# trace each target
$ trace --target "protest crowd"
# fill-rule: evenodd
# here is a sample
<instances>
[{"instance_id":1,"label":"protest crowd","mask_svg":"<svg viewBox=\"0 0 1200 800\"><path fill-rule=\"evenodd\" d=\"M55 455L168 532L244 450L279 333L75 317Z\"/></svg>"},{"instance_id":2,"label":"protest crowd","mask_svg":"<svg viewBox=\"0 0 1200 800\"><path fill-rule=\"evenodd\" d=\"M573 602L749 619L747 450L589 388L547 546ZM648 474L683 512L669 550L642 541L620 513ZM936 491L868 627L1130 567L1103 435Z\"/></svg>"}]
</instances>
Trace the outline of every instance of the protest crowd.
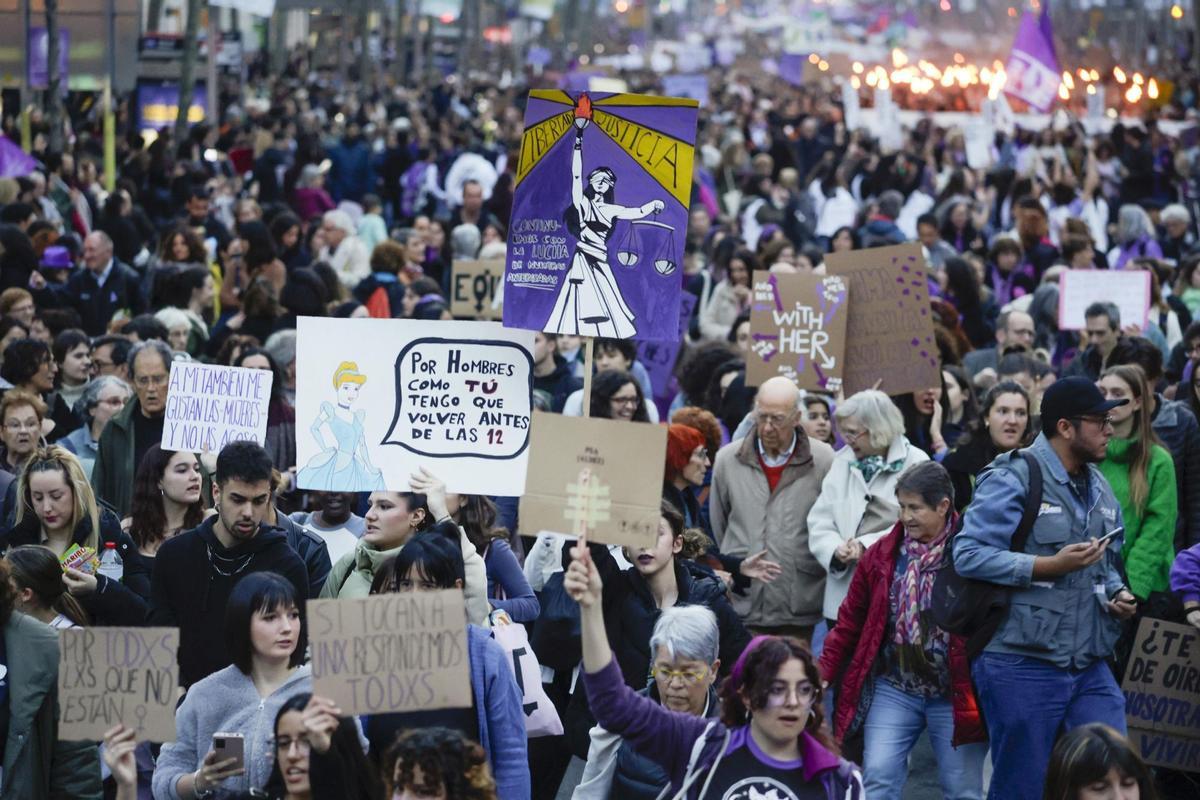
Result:
<instances>
[{"instance_id":1,"label":"protest crowd","mask_svg":"<svg viewBox=\"0 0 1200 800\"><path fill-rule=\"evenodd\" d=\"M920 769L942 797L954 799L1200 798L1200 678L1173 696L1191 698L1180 757L1153 756L1135 735L1125 678L1151 626L1169 643L1191 631L1193 677L1200 664L1200 160L1196 80L1155 113L1098 128L1073 118L994 132L985 166L971 166L962 129L922 117L890 145L867 125L848 125L843 93L826 82L793 84L743 68L714 71L699 110L682 248L668 260L686 304L678 342L666 349L616 329L532 333L532 406L544 414L598 418L666 436L662 463L632 456L624 466L662 489L645 547L623 547L523 526L520 496L457 493L453 458L387 487L365 443L357 392L391 381L350 360L338 363L329 397L306 398L304 321L411 320L427 338L461 323L459 268L488 261L502 277L512 238L528 92L547 78L427 80L357 90L332 81L301 48L277 76L251 68L246 88L227 82L221 118L194 124L184 139L122 130L115 179L106 184L98 118L76 113L61 150L36 112L28 162L0 184L0 798L191 798L537 800L897 798ZM932 326L931 345L904 344L854 391L803 389L785 375L756 379L758 281L838 276L837 266L902 247L917 258L917 308ZM313 610L389 595L461 593L464 704L356 714L315 686ZM170 698L174 736L140 737L130 714L91 738L61 737L68 635L106 629L177 629L178 693ZM268 371L263 438L167 449L174 419L203 416L202 397L242 393L251 373L227 372L188 401L173 378L188 364ZM577 159L571 263L597 269L617 220L656 219L664 205L604 206L630 179ZM953 625L947 610L946 576L1004 599L983 624ZM1069 328L1061 312L1086 285L1075 271L1145 287L1145 304L1117 295L1088 299ZM655 74L629 71L630 92L665 94ZM927 383L894 393L891 376L926 370ZM574 121L591 122L591 107L571 89ZM514 283L486 296L496 320ZM315 422L296 413L308 402L323 409ZM321 459L300 457L315 436Z\"/></svg>"}]
</instances>

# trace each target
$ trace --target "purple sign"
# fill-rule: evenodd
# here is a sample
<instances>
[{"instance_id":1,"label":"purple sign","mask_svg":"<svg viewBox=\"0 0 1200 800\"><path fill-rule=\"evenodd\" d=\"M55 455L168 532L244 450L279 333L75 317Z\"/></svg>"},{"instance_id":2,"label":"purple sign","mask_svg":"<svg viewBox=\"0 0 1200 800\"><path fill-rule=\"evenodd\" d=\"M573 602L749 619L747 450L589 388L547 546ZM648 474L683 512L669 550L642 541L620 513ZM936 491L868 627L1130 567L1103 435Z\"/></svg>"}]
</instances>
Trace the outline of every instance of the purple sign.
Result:
<instances>
[{"instance_id":1,"label":"purple sign","mask_svg":"<svg viewBox=\"0 0 1200 800\"><path fill-rule=\"evenodd\" d=\"M778 59L778 75L793 86L801 86L803 82L804 65L807 60L807 56L800 54L784 53Z\"/></svg>"},{"instance_id":2,"label":"purple sign","mask_svg":"<svg viewBox=\"0 0 1200 800\"><path fill-rule=\"evenodd\" d=\"M709 98L709 86L707 76L701 73L687 74L672 74L664 75L662 79L663 91L669 96L687 97L695 100L702 105L707 105Z\"/></svg>"},{"instance_id":3,"label":"purple sign","mask_svg":"<svg viewBox=\"0 0 1200 800\"><path fill-rule=\"evenodd\" d=\"M642 340L638 342L638 361L645 367L653 388L653 397L657 400L665 400L669 403L677 388L674 384L673 375L676 360L689 327L691 317L697 303L697 297L689 292L683 292L680 297L679 309L678 338L665 341Z\"/></svg>"},{"instance_id":4,"label":"purple sign","mask_svg":"<svg viewBox=\"0 0 1200 800\"><path fill-rule=\"evenodd\" d=\"M138 118L139 130L152 129L156 130L175 125L179 101L179 85L175 82L139 82L137 89ZM193 96L188 116L189 124L201 121L206 117L206 87L198 82L194 87Z\"/></svg>"},{"instance_id":5,"label":"purple sign","mask_svg":"<svg viewBox=\"0 0 1200 800\"><path fill-rule=\"evenodd\" d=\"M517 172L505 276L504 325L569 335L661 341L677 339L683 254L691 195L698 104L694 100L608 93L569 94L559 90L536 90L530 93Z\"/></svg>"},{"instance_id":6,"label":"purple sign","mask_svg":"<svg viewBox=\"0 0 1200 800\"><path fill-rule=\"evenodd\" d=\"M30 27L28 34L28 51L27 76L30 89L45 90L49 84L49 70L48 51L49 39L47 29L43 27ZM65 93L67 85L69 54L69 33L67 29L59 28L59 75L60 85Z\"/></svg>"}]
</instances>

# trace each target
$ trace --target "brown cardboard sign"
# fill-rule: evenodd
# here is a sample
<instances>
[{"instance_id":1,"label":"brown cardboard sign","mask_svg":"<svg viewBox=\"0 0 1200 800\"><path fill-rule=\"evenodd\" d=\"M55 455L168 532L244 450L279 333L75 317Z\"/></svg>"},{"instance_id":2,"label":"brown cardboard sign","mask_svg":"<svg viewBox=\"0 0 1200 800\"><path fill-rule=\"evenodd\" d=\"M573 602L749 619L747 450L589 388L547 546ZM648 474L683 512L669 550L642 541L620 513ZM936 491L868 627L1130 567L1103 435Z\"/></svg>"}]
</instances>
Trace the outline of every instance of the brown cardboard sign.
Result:
<instances>
[{"instance_id":1,"label":"brown cardboard sign","mask_svg":"<svg viewBox=\"0 0 1200 800\"><path fill-rule=\"evenodd\" d=\"M177 628L78 627L59 630L58 739L70 741L99 741L107 731L118 724L135 729L139 741L170 742L176 739L175 712L178 695L177 656L180 634Z\"/></svg>"},{"instance_id":2,"label":"brown cardboard sign","mask_svg":"<svg viewBox=\"0 0 1200 800\"><path fill-rule=\"evenodd\" d=\"M348 715L355 715L470 707L472 702L464 601L461 589L380 594L363 598L307 601L307 620L311 647L314 694L330 698Z\"/></svg>"},{"instance_id":3,"label":"brown cardboard sign","mask_svg":"<svg viewBox=\"0 0 1200 800\"><path fill-rule=\"evenodd\" d=\"M823 276L811 274L775 274L758 270L753 276L753 303L751 309L751 349L747 356L747 385L758 386L771 377L783 376L792 380L802 389L836 394L841 389L849 303L846 281L842 276Z\"/></svg>"},{"instance_id":4,"label":"brown cardboard sign","mask_svg":"<svg viewBox=\"0 0 1200 800\"><path fill-rule=\"evenodd\" d=\"M1129 737L1144 760L1153 765L1192 772L1200 771L1200 632L1193 627L1145 617L1139 625L1122 686L1125 696Z\"/></svg>"},{"instance_id":5,"label":"brown cardboard sign","mask_svg":"<svg viewBox=\"0 0 1200 800\"><path fill-rule=\"evenodd\" d=\"M827 272L847 278L851 301L848 318L843 389L846 397L879 384L879 389L893 396L941 385L939 358L928 292L927 271L921 245L915 242L901 245L831 254L826 258Z\"/></svg>"},{"instance_id":6,"label":"brown cardboard sign","mask_svg":"<svg viewBox=\"0 0 1200 800\"><path fill-rule=\"evenodd\" d=\"M492 308L497 290L502 284L504 273L504 259L499 260L453 260L450 293L450 310L453 317L483 320L500 320L502 316L502 305Z\"/></svg>"},{"instance_id":7,"label":"brown cardboard sign","mask_svg":"<svg viewBox=\"0 0 1200 800\"><path fill-rule=\"evenodd\" d=\"M666 445L666 426L598 418L571 417L534 411L531 433L531 454L525 493L519 504L523 531L548 531L575 535L585 526L589 540L638 548L653 546L657 536Z\"/></svg>"}]
</instances>

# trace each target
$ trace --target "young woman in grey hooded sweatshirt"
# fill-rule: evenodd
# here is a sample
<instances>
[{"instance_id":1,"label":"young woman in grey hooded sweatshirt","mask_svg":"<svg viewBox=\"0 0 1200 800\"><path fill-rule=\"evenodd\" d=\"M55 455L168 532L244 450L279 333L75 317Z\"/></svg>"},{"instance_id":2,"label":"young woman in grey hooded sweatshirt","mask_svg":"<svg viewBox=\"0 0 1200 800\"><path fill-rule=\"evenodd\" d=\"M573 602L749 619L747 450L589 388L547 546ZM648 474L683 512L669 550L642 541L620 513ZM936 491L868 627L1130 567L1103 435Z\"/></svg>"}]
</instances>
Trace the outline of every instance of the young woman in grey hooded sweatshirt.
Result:
<instances>
[{"instance_id":1,"label":"young woman in grey hooded sweatshirt","mask_svg":"<svg viewBox=\"0 0 1200 800\"><path fill-rule=\"evenodd\" d=\"M272 745L274 720L280 707L292 696L313 691L310 666L300 666L305 650L304 635L293 584L273 573L251 573L238 582L229 599L226 615L226 637L233 664L193 684L176 714L177 740L163 746L153 777L153 797L186 800L209 796L218 788L224 792L244 792L265 786L275 760ZM244 737L245 768L233 768L233 759L219 760L211 747L214 732L239 733Z\"/></svg>"}]
</instances>

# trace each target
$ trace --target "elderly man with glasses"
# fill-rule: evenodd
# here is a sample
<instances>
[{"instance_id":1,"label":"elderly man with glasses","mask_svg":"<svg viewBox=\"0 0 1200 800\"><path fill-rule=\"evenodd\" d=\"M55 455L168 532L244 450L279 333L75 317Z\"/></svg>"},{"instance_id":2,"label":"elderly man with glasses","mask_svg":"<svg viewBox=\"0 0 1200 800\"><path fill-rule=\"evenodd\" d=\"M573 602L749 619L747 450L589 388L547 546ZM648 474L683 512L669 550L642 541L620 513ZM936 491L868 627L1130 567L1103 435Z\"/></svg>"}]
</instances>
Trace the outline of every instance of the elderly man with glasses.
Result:
<instances>
[{"instance_id":1,"label":"elderly man with glasses","mask_svg":"<svg viewBox=\"0 0 1200 800\"><path fill-rule=\"evenodd\" d=\"M121 517L127 516L130 510L133 483L137 467L146 451L153 445L161 441L172 355L170 348L159 339L138 343L130 352L128 360L135 396L120 413L111 418L100 437L92 481L97 498L110 507Z\"/></svg>"},{"instance_id":2,"label":"elderly man with glasses","mask_svg":"<svg viewBox=\"0 0 1200 800\"><path fill-rule=\"evenodd\" d=\"M741 594L735 594L733 605L751 631L811 639L813 628L822 618L826 571L810 548L808 517L834 458L833 450L826 444L809 438L800 425L800 389L787 378L777 377L764 382L756 395L753 430L722 448L715 457L710 504L712 530L724 555L743 558L766 550L766 558L782 566L782 578L771 583L755 582Z\"/></svg>"}]
</instances>

